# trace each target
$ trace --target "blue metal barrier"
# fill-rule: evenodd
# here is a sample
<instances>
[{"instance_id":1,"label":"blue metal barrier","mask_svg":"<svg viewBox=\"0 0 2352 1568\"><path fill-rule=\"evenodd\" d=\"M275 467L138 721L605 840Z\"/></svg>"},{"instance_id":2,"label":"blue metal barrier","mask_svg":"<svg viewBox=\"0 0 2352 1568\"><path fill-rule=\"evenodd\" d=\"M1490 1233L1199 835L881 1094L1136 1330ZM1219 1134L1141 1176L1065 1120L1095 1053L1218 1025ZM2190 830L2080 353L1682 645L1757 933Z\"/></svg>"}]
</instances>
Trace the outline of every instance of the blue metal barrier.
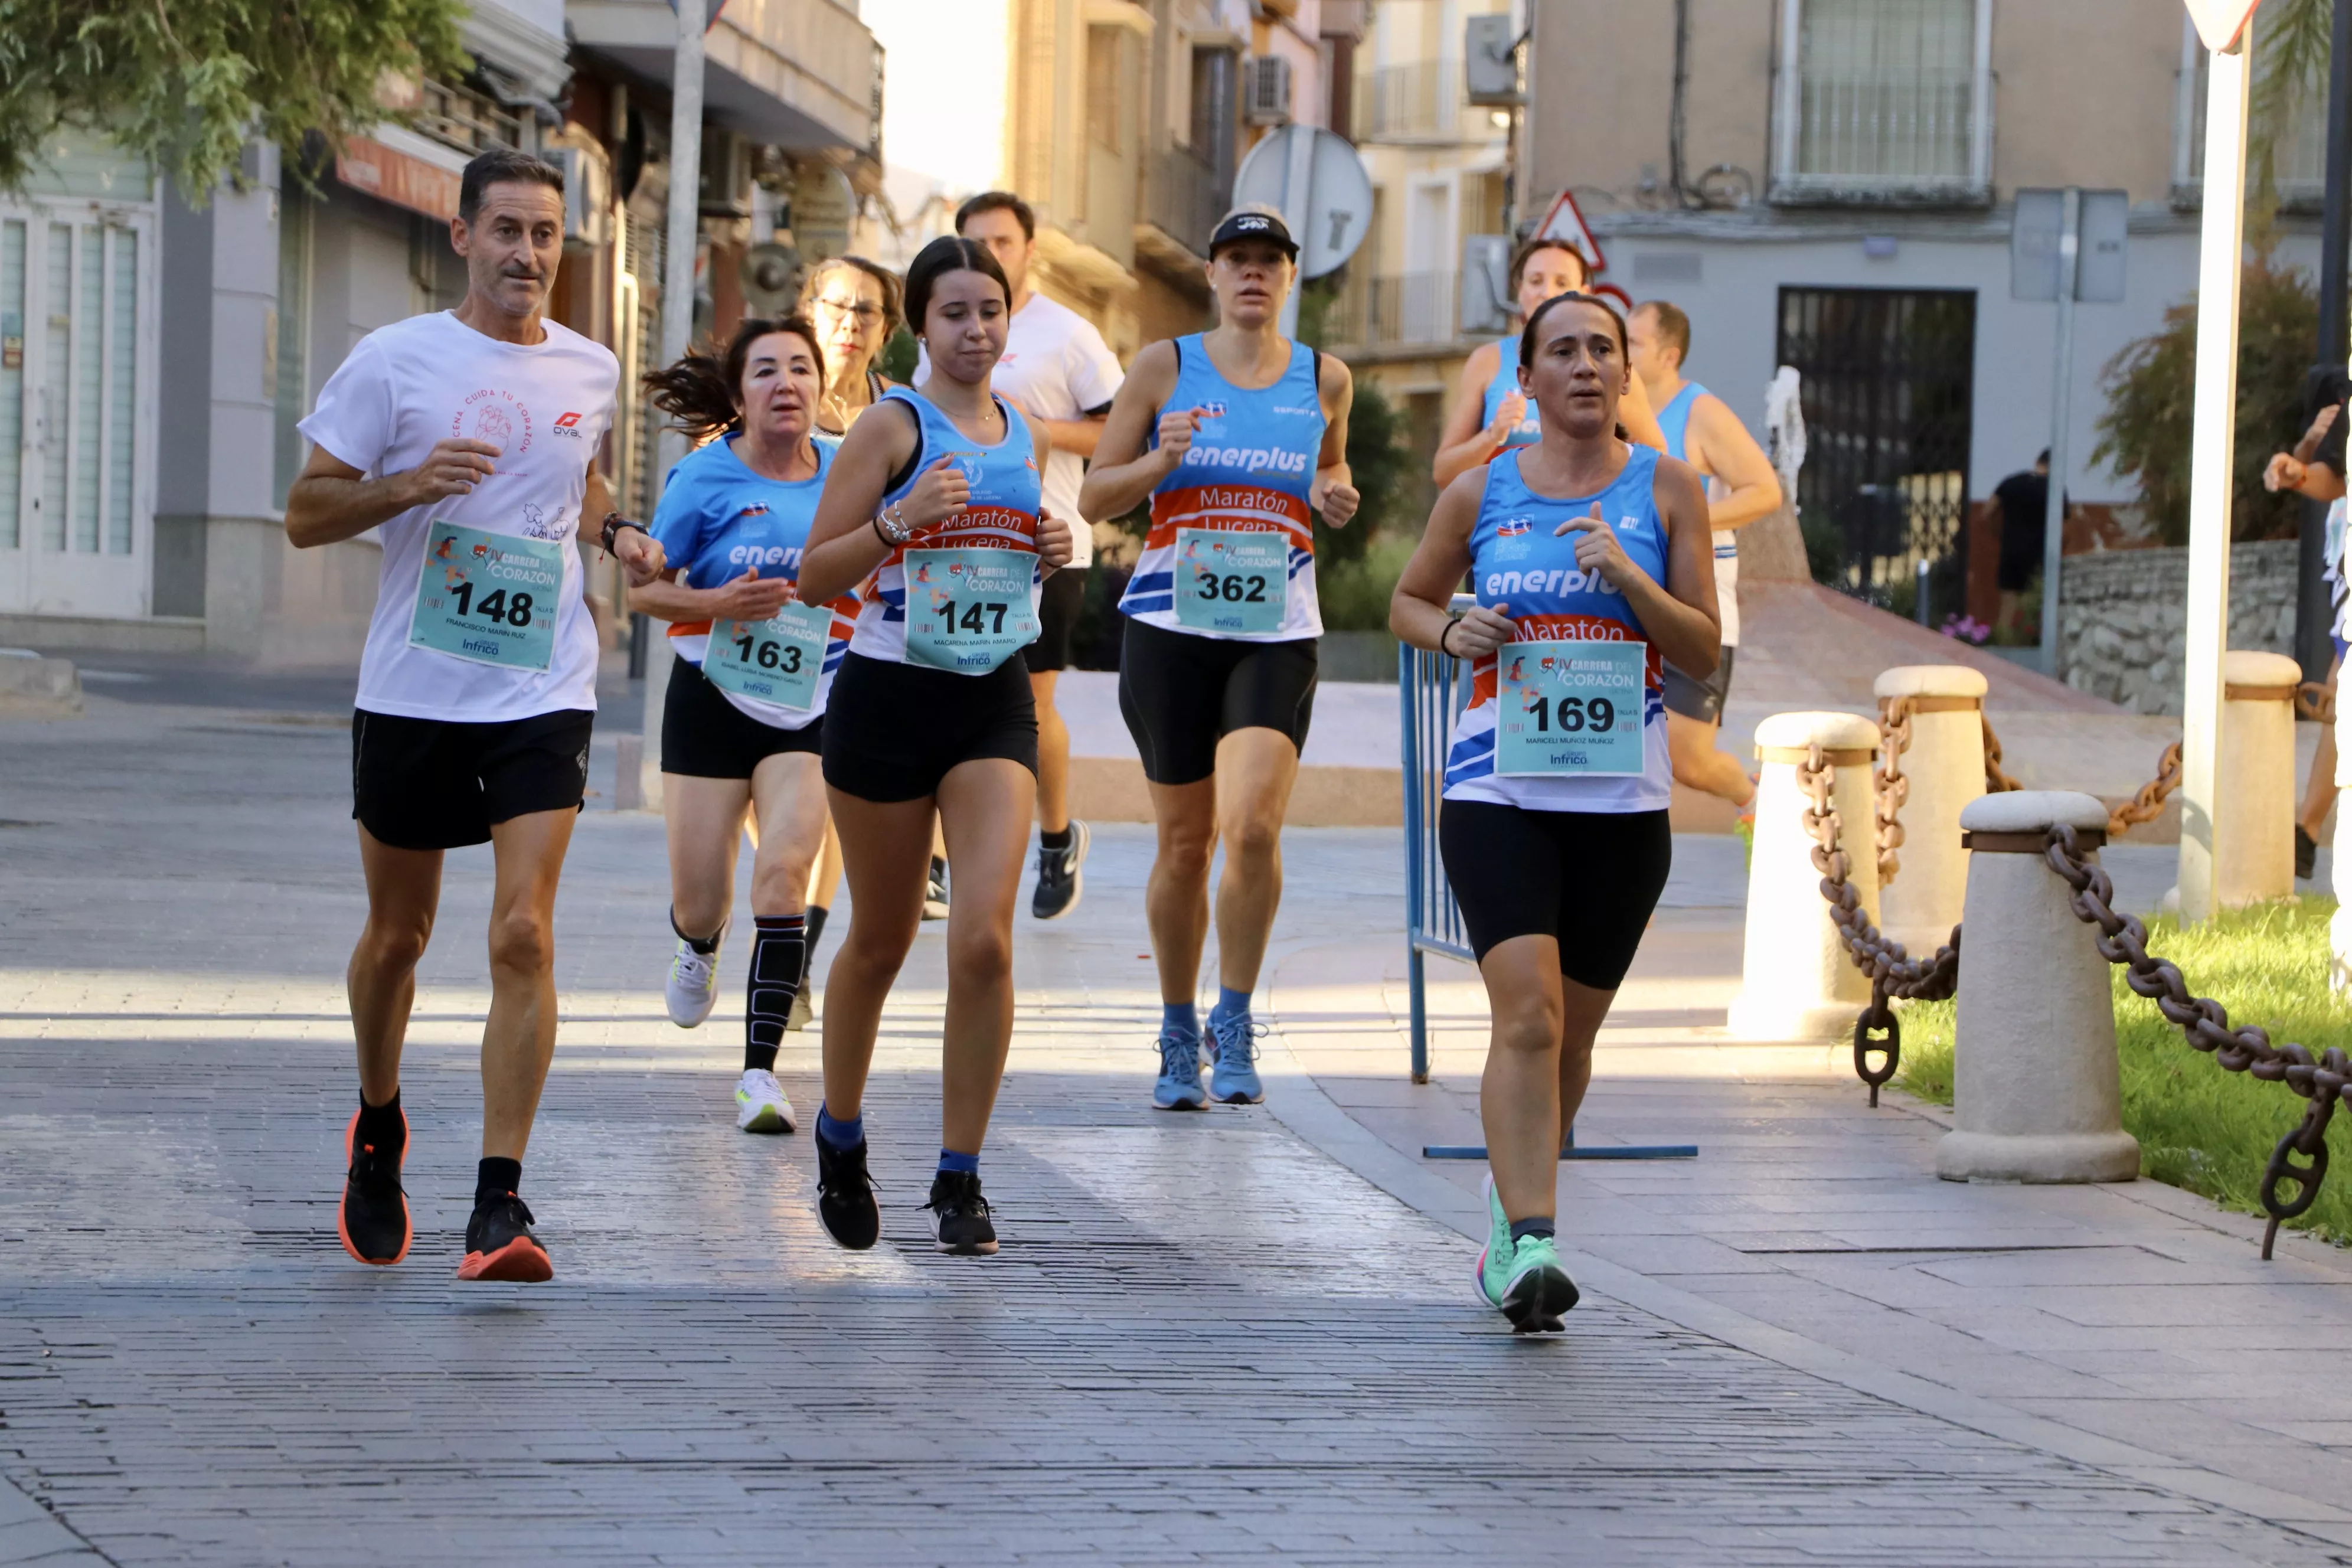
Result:
<instances>
[{"instance_id":1,"label":"blue metal barrier","mask_svg":"<svg viewBox=\"0 0 2352 1568\"><path fill-rule=\"evenodd\" d=\"M1424 959L1429 952L1475 963L1459 909L1444 873L1437 830L1453 721L1469 700L1470 676L1467 668L1452 657L1401 643L1399 679L1407 914L1408 971L1412 1081L1426 1084L1430 1072ZM1696 1158L1696 1145L1577 1147L1572 1125L1565 1130L1562 1160ZM1432 1145L1423 1147L1423 1158L1484 1160L1484 1146ZM1450 605L1457 616L1475 605L1475 596L1456 594Z\"/></svg>"}]
</instances>

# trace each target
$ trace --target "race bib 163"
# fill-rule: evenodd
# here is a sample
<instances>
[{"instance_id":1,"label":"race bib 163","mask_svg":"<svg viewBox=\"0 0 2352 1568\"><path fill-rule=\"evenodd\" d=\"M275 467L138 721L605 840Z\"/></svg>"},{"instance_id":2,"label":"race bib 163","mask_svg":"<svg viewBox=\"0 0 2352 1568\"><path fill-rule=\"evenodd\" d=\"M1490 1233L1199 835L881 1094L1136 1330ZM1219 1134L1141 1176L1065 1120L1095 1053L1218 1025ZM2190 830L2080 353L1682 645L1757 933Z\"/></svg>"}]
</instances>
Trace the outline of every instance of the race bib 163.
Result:
<instances>
[{"instance_id":1,"label":"race bib 163","mask_svg":"<svg viewBox=\"0 0 2352 1568\"><path fill-rule=\"evenodd\" d=\"M712 624L703 667L706 677L721 690L800 712L813 709L833 618L829 606L786 603L773 618L751 624L720 619Z\"/></svg>"}]
</instances>

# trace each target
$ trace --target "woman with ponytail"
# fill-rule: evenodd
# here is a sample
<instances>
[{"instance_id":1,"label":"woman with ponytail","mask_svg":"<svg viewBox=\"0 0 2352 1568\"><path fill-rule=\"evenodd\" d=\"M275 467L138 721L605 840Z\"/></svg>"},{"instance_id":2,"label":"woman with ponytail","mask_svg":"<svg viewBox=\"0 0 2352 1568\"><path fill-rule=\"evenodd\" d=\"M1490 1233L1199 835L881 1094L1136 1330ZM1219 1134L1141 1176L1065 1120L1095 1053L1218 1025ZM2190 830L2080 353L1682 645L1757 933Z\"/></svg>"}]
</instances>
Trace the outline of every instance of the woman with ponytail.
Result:
<instances>
[{"instance_id":1,"label":"woman with ponytail","mask_svg":"<svg viewBox=\"0 0 2352 1568\"><path fill-rule=\"evenodd\" d=\"M732 907L736 844L749 816L755 846L751 901L756 922L747 1000L745 1060L735 1093L738 1128L748 1132L793 1132L795 1113L772 1068L809 971L823 913L805 900L828 821L818 753L828 690L855 622L856 599L804 605L797 590L801 558L835 444L814 429L826 377L817 329L803 316L746 320L721 356L695 353L645 378L650 397L701 446L671 469L651 530L676 565L632 596L635 607L667 622L675 653L662 725L662 764L677 943L665 995L671 1018L682 1027L698 1026L714 1005L719 948Z\"/></svg>"}]
</instances>

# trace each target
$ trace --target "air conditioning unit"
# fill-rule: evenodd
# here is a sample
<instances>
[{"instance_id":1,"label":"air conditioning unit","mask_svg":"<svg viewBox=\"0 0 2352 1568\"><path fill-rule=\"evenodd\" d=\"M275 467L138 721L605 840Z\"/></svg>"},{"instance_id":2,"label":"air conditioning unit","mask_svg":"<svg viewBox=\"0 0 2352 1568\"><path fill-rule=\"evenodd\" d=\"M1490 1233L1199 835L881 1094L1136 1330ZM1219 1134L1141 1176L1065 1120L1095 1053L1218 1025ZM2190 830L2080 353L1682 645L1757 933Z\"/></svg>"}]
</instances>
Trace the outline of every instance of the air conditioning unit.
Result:
<instances>
[{"instance_id":1,"label":"air conditioning unit","mask_svg":"<svg viewBox=\"0 0 2352 1568\"><path fill-rule=\"evenodd\" d=\"M565 221L563 239L568 249L594 249L609 242L612 202L611 163L600 147L583 145L550 147L545 153L563 174Z\"/></svg>"},{"instance_id":2,"label":"air conditioning unit","mask_svg":"<svg viewBox=\"0 0 2352 1568\"><path fill-rule=\"evenodd\" d=\"M1244 61L1244 120L1254 125L1276 125L1289 122L1292 118L1293 68L1288 60L1276 56L1254 56Z\"/></svg>"},{"instance_id":3,"label":"air conditioning unit","mask_svg":"<svg viewBox=\"0 0 2352 1568\"><path fill-rule=\"evenodd\" d=\"M1465 336L1507 332L1515 303L1508 288L1508 261L1513 241L1506 235L1472 235L1465 237L1462 276L1460 328Z\"/></svg>"}]
</instances>

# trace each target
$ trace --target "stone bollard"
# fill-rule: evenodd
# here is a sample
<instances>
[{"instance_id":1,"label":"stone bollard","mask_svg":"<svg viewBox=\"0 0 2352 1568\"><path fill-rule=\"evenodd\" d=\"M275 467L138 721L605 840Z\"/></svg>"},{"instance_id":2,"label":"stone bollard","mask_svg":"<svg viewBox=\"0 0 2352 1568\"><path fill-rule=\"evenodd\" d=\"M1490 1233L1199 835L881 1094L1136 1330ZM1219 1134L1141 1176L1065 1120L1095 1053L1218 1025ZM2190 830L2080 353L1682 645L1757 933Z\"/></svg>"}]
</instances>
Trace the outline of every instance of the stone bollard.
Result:
<instances>
[{"instance_id":1,"label":"stone bollard","mask_svg":"<svg viewBox=\"0 0 2352 1568\"><path fill-rule=\"evenodd\" d=\"M1982 673L1963 666L1911 666L1888 668L1874 683L1879 698L1910 700L1910 743L1895 762L1908 781L1908 795L1897 816L1904 833L1895 876L1880 889L1882 931L1919 958L1932 954L1961 920L1969 854L1961 845L1960 812L1985 792L1982 700L1989 688Z\"/></svg>"},{"instance_id":2,"label":"stone bollard","mask_svg":"<svg viewBox=\"0 0 2352 1568\"><path fill-rule=\"evenodd\" d=\"M2339 793L2336 812L2331 873L2333 892L2339 901L2338 910L2330 918L2330 977L2332 988L2338 994L2352 993L2352 810L2347 810L2345 791L2352 788L2352 748L2338 744L2334 781Z\"/></svg>"},{"instance_id":3,"label":"stone bollard","mask_svg":"<svg viewBox=\"0 0 2352 1568\"><path fill-rule=\"evenodd\" d=\"M2225 656L2225 695L2218 769L2219 813L2213 842L2216 907L2227 909L2294 894L2294 837L2297 800L2294 698L2302 675L2298 663L2284 655L2233 649Z\"/></svg>"},{"instance_id":4,"label":"stone bollard","mask_svg":"<svg viewBox=\"0 0 2352 1568\"><path fill-rule=\"evenodd\" d=\"M1797 781L1798 767L1817 742L1834 772L1830 802L1840 816L1852 887L1874 921L1878 901L1873 786L1869 764L1879 740L1878 727L1866 718L1842 712L1799 712L1770 715L1757 727L1755 746L1761 763L1748 884L1742 986L1728 1010L1730 1034L1750 1040L1832 1041L1850 1037L1857 1015L1870 1004L1870 982L1848 959L1820 889L1821 874L1811 859L1815 842L1802 822L1811 799Z\"/></svg>"},{"instance_id":5,"label":"stone bollard","mask_svg":"<svg viewBox=\"0 0 2352 1568\"><path fill-rule=\"evenodd\" d=\"M2137 1142L2120 1128L2120 1088L2108 964L2094 945L2095 930L2075 918L2070 889L2043 858L2048 828L2061 822L2074 826L2086 852L2104 843L2107 809L2096 798L2078 793L2029 791L1984 795L1960 813L1971 851L1965 909L1966 942L1958 979L1955 1071L1955 1128L1937 1145L1937 1174L1950 1181L2081 1183L2133 1180L2140 1169Z\"/></svg>"}]
</instances>

